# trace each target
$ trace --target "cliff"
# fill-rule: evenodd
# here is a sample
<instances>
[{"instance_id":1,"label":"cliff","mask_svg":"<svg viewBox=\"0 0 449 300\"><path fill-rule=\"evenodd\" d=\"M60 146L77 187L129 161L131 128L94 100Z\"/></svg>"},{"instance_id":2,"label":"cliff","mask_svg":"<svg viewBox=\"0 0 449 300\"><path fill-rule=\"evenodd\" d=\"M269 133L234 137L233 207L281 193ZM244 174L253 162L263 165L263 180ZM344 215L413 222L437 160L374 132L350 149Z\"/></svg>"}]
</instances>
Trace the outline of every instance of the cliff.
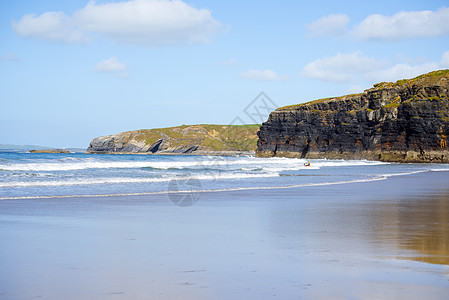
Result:
<instances>
[{"instance_id":1,"label":"cliff","mask_svg":"<svg viewBox=\"0 0 449 300\"><path fill-rule=\"evenodd\" d=\"M184 125L176 127L153 129L144 129L135 131L131 131L113 135L98 137L93 139L86 151L88 153L123 153L168 154L181 154L230 155L255 152L257 145L257 132L260 125Z\"/></svg>"},{"instance_id":2,"label":"cliff","mask_svg":"<svg viewBox=\"0 0 449 300\"><path fill-rule=\"evenodd\" d=\"M395 83L380 83L360 94L317 100L307 103L282 107L271 113L268 119L260 128L256 155L260 157L276 156L310 158L355 159L365 159L396 162L449 162L449 153L447 139L449 132L449 102L448 98L449 80L449 69L429 73L407 80L400 80Z\"/></svg>"}]
</instances>

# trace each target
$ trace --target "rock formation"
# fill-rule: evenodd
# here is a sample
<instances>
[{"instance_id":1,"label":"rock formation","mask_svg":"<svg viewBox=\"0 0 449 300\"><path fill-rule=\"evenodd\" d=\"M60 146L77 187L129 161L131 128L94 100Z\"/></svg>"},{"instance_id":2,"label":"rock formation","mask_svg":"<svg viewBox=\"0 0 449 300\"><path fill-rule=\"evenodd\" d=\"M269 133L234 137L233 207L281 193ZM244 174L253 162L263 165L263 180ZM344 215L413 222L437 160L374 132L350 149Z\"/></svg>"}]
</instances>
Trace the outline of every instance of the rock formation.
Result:
<instances>
[{"instance_id":1,"label":"rock formation","mask_svg":"<svg viewBox=\"0 0 449 300\"><path fill-rule=\"evenodd\" d=\"M380 83L360 94L318 100L302 104L288 106L280 108L271 113L268 119L260 128L258 146L256 155L260 157L276 156L310 158L355 159L365 159L396 162L449 162L449 146L446 139L449 134L449 69L425 74L409 80L400 80L395 83Z\"/></svg>"},{"instance_id":2,"label":"rock formation","mask_svg":"<svg viewBox=\"0 0 449 300\"><path fill-rule=\"evenodd\" d=\"M257 132L260 125L190 125L192 126L183 125L178 127L154 129L146 129L126 132L114 135L98 137L93 139L86 151L88 153L129 153L152 154L187 154L210 155L224 155L247 154L254 153L257 145Z\"/></svg>"},{"instance_id":3,"label":"rock formation","mask_svg":"<svg viewBox=\"0 0 449 300\"><path fill-rule=\"evenodd\" d=\"M35 150L31 150L28 152L33 153L43 153L60 154L64 154L71 153L71 151L64 149L39 149Z\"/></svg>"}]
</instances>

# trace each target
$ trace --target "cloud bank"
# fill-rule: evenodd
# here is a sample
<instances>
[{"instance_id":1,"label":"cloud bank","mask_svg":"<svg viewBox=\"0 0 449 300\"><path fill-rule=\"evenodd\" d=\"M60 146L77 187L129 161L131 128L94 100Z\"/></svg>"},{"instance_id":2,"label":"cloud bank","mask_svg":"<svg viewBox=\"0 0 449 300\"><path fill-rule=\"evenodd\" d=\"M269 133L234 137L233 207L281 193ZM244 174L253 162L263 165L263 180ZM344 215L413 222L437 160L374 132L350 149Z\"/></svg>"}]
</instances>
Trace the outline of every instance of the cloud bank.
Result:
<instances>
[{"instance_id":1,"label":"cloud bank","mask_svg":"<svg viewBox=\"0 0 449 300\"><path fill-rule=\"evenodd\" d=\"M444 7L436 11L418 11L400 12L391 16L386 16L378 14L369 15L352 29L348 29L347 25L350 21L348 15L342 14L325 16L306 26L312 36L332 36L337 37L343 35L358 40L389 41L401 41L407 39L415 38L436 37L449 35L449 8Z\"/></svg>"},{"instance_id":2,"label":"cloud bank","mask_svg":"<svg viewBox=\"0 0 449 300\"><path fill-rule=\"evenodd\" d=\"M344 83L348 83L363 79L374 81L394 81L405 78L411 78L434 70L449 68L449 51L443 52L440 62L428 62L415 65L403 63L393 64L387 61L378 60L365 56L362 52L358 51L353 53L343 54L339 53L334 56L321 58L309 63L303 68L302 75L309 78L317 79L329 82Z\"/></svg>"},{"instance_id":3,"label":"cloud bank","mask_svg":"<svg viewBox=\"0 0 449 300\"><path fill-rule=\"evenodd\" d=\"M136 44L148 46L160 46L185 44L189 45L205 43L222 28L221 24L212 18L210 10L204 9L197 9L180 0L130 0L130 1L101 4L91 1L82 9L75 12L72 16L68 16L61 12L47 12L38 16L31 14L24 15L19 21L12 21L12 26L15 33L23 37L35 38L54 42L70 44L85 44L91 41L97 35L106 37L117 43Z\"/></svg>"},{"instance_id":4,"label":"cloud bank","mask_svg":"<svg viewBox=\"0 0 449 300\"><path fill-rule=\"evenodd\" d=\"M356 74L363 73L369 70L375 70L379 68L379 62L374 59L365 56L364 57L360 51L347 54L338 53L337 55L330 57L329 56L315 60L307 64L303 69L303 73L306 77L318 79L331 82L348 82L352 80Z\"/></svg>"}]
</instances>

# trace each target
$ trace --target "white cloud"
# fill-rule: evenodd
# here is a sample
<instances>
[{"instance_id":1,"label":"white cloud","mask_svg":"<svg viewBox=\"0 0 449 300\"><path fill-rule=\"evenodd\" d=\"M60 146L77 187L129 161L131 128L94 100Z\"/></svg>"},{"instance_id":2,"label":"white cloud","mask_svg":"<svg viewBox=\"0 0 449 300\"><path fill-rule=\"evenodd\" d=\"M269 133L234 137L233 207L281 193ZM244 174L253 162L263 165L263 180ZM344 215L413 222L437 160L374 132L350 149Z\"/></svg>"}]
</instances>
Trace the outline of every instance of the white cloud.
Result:
<instances>
[{"instance_id":1,"label":"white cloud","mask_svg":"<svg viewBox=\"0 0 449 300\"><path fill-rule=\"evenodd\" d=\"M413 65L402 63L393 65L387 68L381 70L377 70L372 72L367 72L364 74L362 74L365 78L374 80L375 81L395 81L401 79L408 78L412 78L422 74L426 73L440 69L440 64L432 62L428 62L420 65Z\"/></svg>"},{"instance_id":2,"label":"white cloud","mask_svg":"<svg viewBox=\"0 0 449 300\"><path fill-rule=\"evenodd\" d=\"M449 8L444 7L436 11L410 11L400 12L391 16L387 16L379 14L369 15L357 25L351 29L347 29L347 26L350 21L348 16L344 14L337 14L325 16L306 26L312 36L333 36L338 37L343 35L358 40L397 41L413 38L434 37L449 35Z\"/></svg>"},{"instance_id":3,"label":"white cloud","mask_svg":"<svg viewBox=\"0 0 449 300\"><path fill-rule=\"evenodd\" d=\"M36 16L32 14L26 14L18 21L13 21L12 26L15 33L24 37L30 37L62 43L81 44L88 42L87 36L77 28L72 19L71 19L61 12L47 12L39 16Z\"/></svg>"},{"instance_id":4,"label":"white cloud","mask_svg":"<svg viewBox=\"0 0 449 300\"><path fill-rule=\"evenodd\" d=\"M310 24L307 24L306 27L313 36L337 35L343 35L347 30L347 25L350 21L348 16L345 14L332 14L321 18Z\"/></svg>"},{"instance_id":5,"label":"white cloud","mask_svg":"<svg viewBox=\"0 0 449 300\"><path fill-rule=\"evenodd\" d=\"M331 57L325 57L311 62L306 65L303 70L303 75L307 77L333 82L348 82L354 79L357 74L367 72L374 69L378 69L380 67L379 62L374 59L363 56L361 52L355 52L348 54L343 54L339 53L335 56Z\"/></svg>"},{"instance_id":6,"label":"white cloud","mask_svg":"<svg viewBox=\"0 0 449 300\"><path fill-rule=\"evenodd\" d=\"M339 53L335 56L318 59L306 65L302 72L303 76L330 82L345 83L353 83L363 79L377 82L382 81L394 81L406 78L412 78L421 74L440 69L449 68L449 51L445 51L442 55L440 62L426 62L421 64L415 65L404 63L393 64L390 62L378 60L364 56L361 52L356 52L348 54L343 54Z\"/></svg>"},{"instance_id":7,"label":"white cloud","mask_svg":"<svg viewBox=\"0 0 449 300\"><path fill-rule=\"evenodd\" d=\"M99 34L120 43L142 44L148 46L187 44L195 44L208 42L211 36L222 27L220 23L213 19L209 10L205 9L197 9L179 0L130 0L130 1L101 4L91 1L82 9L77 11L70 17L61 12L47 12L39 16L31 15L25 15L18 21L12 21L14 31L19 35L25 37L30 37L57 42L79 44L86 43L93 34Z\"/></svg>"},{"instance_id":8,"label":"white cloud","mask_svg":"<svg viewBox=\"0 0 449 300\"><path fill-rule=\"evenodd\" d=\"M244 78L249 80L264 81L283 81L288 79L287 76L277 74L274 70L267 70L260 71L262 70L250 70L239 74L239 77Z\"/></svg>"},{"instance_id":9,"label":"white cloud","mask_svg":"<svg viewBox=\"0 0 449 300\"><path fill-rule=\"evenodd\" d=\"M122 75L127 73L125 73L126 69L126 65L124 63L120 62L118 58L114 56L108 59L100 61L100 62L95 65L94 70L95 72L104 73L118 73L122 76Z\"/></svg>"},{"instance_id":10,"label":"white cloud","mask_svg":"<svg viewBox=\"0 0 449 300\"><path fill-rule=\"evenodd\" d=\"M377 14L371 15L366 18L358 25L354 29L352 34L357 38L368 40L378 40L397 41L409 38L443 36L449 34L449 8L442 8L436 11L425 11L403 12L398 13L392 16L385 16Z\"/></svg>"}]
</instances>

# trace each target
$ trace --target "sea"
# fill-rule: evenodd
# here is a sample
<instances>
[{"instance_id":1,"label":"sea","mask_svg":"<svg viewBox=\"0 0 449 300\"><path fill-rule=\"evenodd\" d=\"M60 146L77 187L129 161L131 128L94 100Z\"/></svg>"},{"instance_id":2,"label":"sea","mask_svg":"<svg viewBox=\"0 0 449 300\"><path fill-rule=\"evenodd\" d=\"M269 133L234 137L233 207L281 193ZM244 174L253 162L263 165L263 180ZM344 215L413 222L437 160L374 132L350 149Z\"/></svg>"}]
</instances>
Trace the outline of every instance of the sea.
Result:
<instances>
[{"instance_id":1,"label":"sea","mask_svg":"<svg viewBox=\"0 0 449 300\"><path fill-rule=\"evenodd\" d=\"M23 199L78 196L77 197L167 194L179 205L189 206L200 200L202 192L213 191L254 190L332 185L383 180L402 175L430 172L449 172L449 166L444 164L405 164L360 160L332 160L322 159L312 160L285 158L257 158L253 156L220 156L96 154L73 153L63 154L31 153L18 151L0 152L0 199ZM189 195L188 198L175 196L176 194ZM186 202L182 203L183 198Z\"/></svg>"},{"instance_id":2,"label":"sea","mask_svg":"<svg viewBox=\"0 0 449 300\"><path fill-rule=\"evenodd\" d=\"M135 155L98 155L79 153L51 154L11 151L0 154L0 299L179 299L183 300L274 299L429 299L446 300L449 290L449 164L404 164L357 160L309 160L281 158L258 158L251 156Z\"/></svg>"}]
</instances>

